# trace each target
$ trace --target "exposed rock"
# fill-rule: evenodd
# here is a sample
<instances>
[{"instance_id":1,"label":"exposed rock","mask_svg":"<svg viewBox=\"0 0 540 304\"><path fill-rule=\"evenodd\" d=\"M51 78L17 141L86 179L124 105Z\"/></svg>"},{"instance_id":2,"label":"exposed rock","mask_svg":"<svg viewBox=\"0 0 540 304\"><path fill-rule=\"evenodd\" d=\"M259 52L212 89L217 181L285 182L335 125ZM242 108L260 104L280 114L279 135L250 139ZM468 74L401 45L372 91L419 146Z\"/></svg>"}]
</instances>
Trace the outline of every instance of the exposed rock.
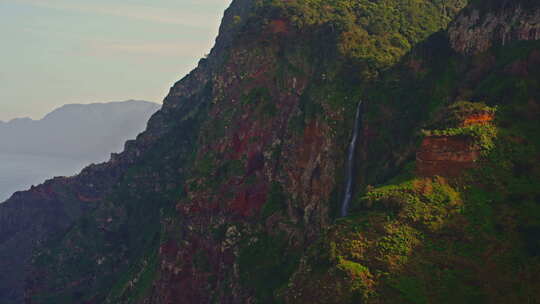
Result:
<instances>
[{"instance_id":1,"label":"exposed rock","mask_svg":"<svg viewBox=\"0 0 540 304\"><path fill-rule=\"evenodd\" d=\"M476 162L480 156L480 148L470 139L465 137L455 136L426 136L423 140L419 151L416 156L418 174L421 176L433 176L437 175L451 177L459 176L464 170L474 167Z\"/></svg>"},{"instance_id":2,"label":"exposed rock","mask_svg":"<svg viewBox=\"0 0 540 304\"><path fill-rule=\"evenodd\" d=\"M503 6L498 9L489 11L481 10L474 7L459 15L449 28L448 33L452 47L457 51L463 54L475 54L483 52L496 45L506 45L515 41L540 40L540 8L525 6L516 1L516 3Z\"/></svg>"},{"instance_id":3,"label":"exposed rock","mask_svg":"<svg viewBox=\"0 0 540 304\"><path fill-rule=\"evenodd\" d=\"M465 118L465 119L462 124L464 127L473 125L486 124L491 123L494 119L494 115L493 113L483 112L485 113L480 113L471 115Z\"/></svg>"},{"instance_id":4,"label":"exposed rock","mask_svg":"<svg viewBox=\"0 0 540 304\"><path fill-rule=\"evenodd\" d=\"M460 175L467 169L474 168L481 156L482 149L480 144L475 141L471 136L459 135L439 135L438 134L425 136L416 155L417 172L420 176L427 177L435 176L456 177ZM465 111L466 115L457 123L459 127L464 128L479 125L487 125L492 123L495 117L495 112L486 110L475 110L471 111Z\"/></svg>"}]
</instances>

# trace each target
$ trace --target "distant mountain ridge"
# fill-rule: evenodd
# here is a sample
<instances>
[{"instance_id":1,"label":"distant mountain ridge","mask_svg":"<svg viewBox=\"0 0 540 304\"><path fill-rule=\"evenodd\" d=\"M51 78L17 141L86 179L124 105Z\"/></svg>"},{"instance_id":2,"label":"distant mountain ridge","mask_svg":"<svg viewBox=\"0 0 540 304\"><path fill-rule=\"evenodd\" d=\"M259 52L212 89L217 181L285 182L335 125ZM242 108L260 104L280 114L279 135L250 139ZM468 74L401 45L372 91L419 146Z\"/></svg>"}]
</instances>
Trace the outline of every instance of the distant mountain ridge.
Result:
<instances>
[{"instance_id":1,"label":"distant mountain ridge","mask_svg":"<svg viewBox=\"0 0 540 304\"><path fill-rule=\"evenodd\" d=\"M29 118L18 118L5 122L0 122L0 153L9 154L25 154L43 156L66 157L79 159L102 160L111 152L117 152L121 150L126 139L133 138L144 128L150 115L159 109L159 104L146 101L128 100L129 101L85 104L67 104L54 110L39 120L33 120Z\"/></svg>"},{"instance_id":2,"label":"distant mountain ridge","mask_svg":"<svg viewBox=\"0 0 540 304\"><path fill-rule=\"evenodd\" d=\"M129 101L85 104L70 104L62 106L54 110L39 120L35 120L28 118L16 118L6 122L0 122L0 202L4 201L14 192L28 189L31 185L35 185L55 176L68 176L78 173L85 165L106 161L111 153L118 152L122 149L126 140L135 138L138 133L145 129L146 123L152 114L158 110L159 104L145 101L127 100Z\"/></svg>"}]
</instances>

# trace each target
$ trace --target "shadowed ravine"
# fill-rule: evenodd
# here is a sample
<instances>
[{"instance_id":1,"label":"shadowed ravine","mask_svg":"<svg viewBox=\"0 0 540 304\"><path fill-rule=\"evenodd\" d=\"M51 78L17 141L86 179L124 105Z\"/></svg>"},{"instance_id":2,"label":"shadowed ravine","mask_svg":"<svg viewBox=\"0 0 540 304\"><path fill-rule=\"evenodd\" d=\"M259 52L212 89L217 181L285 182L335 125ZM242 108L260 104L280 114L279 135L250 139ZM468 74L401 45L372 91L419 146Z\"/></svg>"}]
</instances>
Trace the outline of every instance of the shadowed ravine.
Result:
<instances>
[{"instance_id":1,"label":"shadowed ravine","mask_svg":"<svg viewBox=\"0 0 540 304\"><path fill-rule=\"evenodd\" d=\"M346 173L346 186L343 200L341 210L341 216L344 217L348 215L348 211L349 207L352 197L353 193L354 171L355 165L354 158L356 153L356 149L358 140L358 133L360 129L362 110L362 101L360 101L357 107L353 129L353 135L351 141L349 145L348 154Z\"/></svg>"}]
</instances>

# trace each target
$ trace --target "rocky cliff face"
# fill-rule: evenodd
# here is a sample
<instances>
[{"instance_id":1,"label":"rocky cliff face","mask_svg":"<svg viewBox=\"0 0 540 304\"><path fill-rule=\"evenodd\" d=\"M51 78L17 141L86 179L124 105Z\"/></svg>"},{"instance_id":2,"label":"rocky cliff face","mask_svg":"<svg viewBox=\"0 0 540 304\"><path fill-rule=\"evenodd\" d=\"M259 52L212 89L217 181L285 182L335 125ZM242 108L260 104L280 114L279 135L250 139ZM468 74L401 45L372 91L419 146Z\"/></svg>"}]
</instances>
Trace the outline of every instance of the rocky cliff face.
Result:
<instances>
[{"instance_id":1,"label":"rocky cliff face","mask_svg":"<svg viewBox=\"0 0 540 304\"><path fill-rule=\"evenodd\" d=\"M455 53L445 32L440 32L464 4L460 1L423 1L421 6L399 1L310 1L235 1L226 13L215 49L194 71L172 88L162 110L153 117L147 130L109 165L126 164L111 189L71 226L36 248L26 286L27 303L342 303L465 302L508 303L538 300L538 247L533 235L539 230L537 206L540 171L535 162L540 152L535 113L539 93L534 90L539 68L515 75L509 67L530 58L538 46L531 42L518 53L514 43L484 60ZM476 151L472 160L481 160L481 165L454 173L442 167L424 176L418 175L415 153L421 152L419 130L426 129L436 135L467 137L467 144L459 143L460 151ZM358 158L356 190L349 217L336 219L343 184L345 160L356 104L360 98L366 101ZM497 118L488 124L483 115L471 115L460 121L462 114L485 108ZM523 143L518 150L511 144L515 142Z\"/></svg>"},{"instance_id":2,"label":"rocky cliff face","mask_svg":"<svg viewBox=\"0 0 540 304\"><path fill-rule=\"evenodd\" d=\"M73 223L85 215L91 214L104 205L104 201L111 195L111 191L126 179L126 172L133 169L135 163L154 158L148 151L150 147L163 140L165 136L175 137L174 144L181 144L193 133L182 138L181 134L190 131L194 122L191 112L197 109L194 103L203 93L211 76L209 72L210 68L217 65L232 42L232 18L237 14L244 14L252 5L251 1L234 1L225 14L224 21L220 30L220 35L210 56L185 78L172 87L162 109L151 118L145 131L137 137L137 141L127 141L124 152L112 155L110 161L103 164L91 166L83 170L80 175L72 178L61 178L48 181L44 184L25 192L20 192L0 206L0 247L6 258L0 261L0 299L6 303L23 303L25 279L30 290L34 290L34 278L41 278L39 272L29 276L29 266L33 251L55 236L64 234L66 230L73 227ZM174 181L164 182L160 180L147 181L155 176L146 175L145 185L152 190L164 192L175 186ZM180 169L169 164L167 170L160 172L169 179L168 174L176 175ZM106 230L103 224L111 224L110 217L100 219L101 230ZM171 161L177 159L174 155L165 157L162 161ZM184 116L183 122L175 122L177 116ZM186 147L177 150L187 149L194 143L185 143ZM124 186L134 188L134 184ZM67 251L73 248L67 246Z\"/></svg>"},{"instance_id":3,"label":"rocky cliff face","mask_svg":"<svg viewBox=\"0 0 540 304\"><path fill-rule=\"evenodd\" d=\"M540 40L540 11L533 1L522 1L480 1L479 4L471 6L454 21L450 27L449 34L452 47L459 52L465 54L476 54L486 51L494 46L510 44L515 41Z\"/></svg>"},{"instance_id":4,"label":"rocky cliff face","mask_svg":"<svg viewBox=\"0 0 540 304\"><path fill-rule=\"evenodd\" d=\"M480 149L476 146L474 142L467 138L463 138L459 136L429 136L422 141L421 149L417 154L417 159L418 173L423 176L458 176L463 173L464 169L472 168L480 157Z\"/></svg>"},{"instance_id":5,"label":"rocky cliff face","mask_svg":"<svg viewBox=\"0 0 540 304\"><path fill-rule=\"evenodd\" d=\"M493 136L494 131L493 123L495 116L495 111L486 106L479 109L468 110L463 108L470 107L478 107L478 105L462 102L457 104L461 106L461 111L451 107L444 110L445 114L453 113L452 118L446 118L447 124L453 125L457 127L452 129L429 131L424 131L426 134L416 154L417 175L425 177L441 176L450 177L457 177L463 174L465 170L477 167L481 164L483 150L488 146L485 142L482 145L482 140L486 141L485 136ZM480 134L485 135L481 138Z\"/></svg>"},{"instance_id":6,"label":"rocky cliff face","mask_svg":"<svg viewBox=\"0 0 540 304\"><path fill-rule=\"evenodd\" d=\"M24 282L28 275L28 266L31 260L32 251L41 245L52 236L63 233L82 215L94 209L96 205L109 191L122 174L122 167L109 164L103 164L86 168L77 177L67 178L55 178L27 191L16 193L0 207L0 251L2 255L0 262L0 269L2 269L0 276L0 296L5 303L22 303Z\"/></svg>"},{"instance_id":7,"label":"rocky cliff face","mask_svg":"<svg viewBox=\"0 0 540 304\"><path fill-rule=\"evenodd\" d=\"M394 176L375 186L368 185L357 197L351 217L336 221L316 243L306 252L283 294L286 303L465 303L511 303L525 301L538 301L538 276L534 274L538 266L538 242L532 241L540 232L538 219L538 193L535 189L540 181L536 161L540 140L533 130L538 130L536 103L539 96L536 84L540 76L524 66L531 66L540 45L534 40L508 40L501 46L496 37L485 38L488 46L481 54L472 54L456 46L456 37L463 37L471 33L454 26L474 9L479 10L478 33L489 33L491 27L483 23L483 19L500 13L519 19L519 9L497 5L503 2L477 1L461 14L446 33L433 35L382 77L382 82L371 93L380 102L370 108L380 117L390 117L395 112L412 114L420 103L422 111L430 111L430 118L424 119L421 113L416 113L418 135L413 149L417 155ZM506 270L526 280L512 279L504 275ZM528 13L538 8L538 3L528 2ZM367 119L372 131L365 136L375 136L372 125L377 119ZM386 127L374 128L380 133ZM472 103L459 100L476 100Z\"/></svg>"}]
</instances>

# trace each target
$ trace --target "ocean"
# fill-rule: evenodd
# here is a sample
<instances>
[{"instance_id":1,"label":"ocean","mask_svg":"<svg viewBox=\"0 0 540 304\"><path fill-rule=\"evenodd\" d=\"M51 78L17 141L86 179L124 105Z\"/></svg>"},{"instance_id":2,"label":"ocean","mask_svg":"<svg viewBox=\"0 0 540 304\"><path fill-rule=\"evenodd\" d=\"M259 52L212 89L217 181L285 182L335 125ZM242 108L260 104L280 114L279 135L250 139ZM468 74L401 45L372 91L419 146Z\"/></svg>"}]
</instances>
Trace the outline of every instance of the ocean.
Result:
<instances>
[{"instance_id":1,"label":"ocean","mask_svg":"<svg viewBox=\"0 0 540 304\"><path fill-rule=\"evenodd\" d=\"M67 158L49 157L25 155L0 154L0 203L5 201L15 192L29 189L33 185L37 185L42 183L48 179L57 176L71 176L77 174L92 161L84 160L76 160Z\"/></svg>"}]
</instances>

